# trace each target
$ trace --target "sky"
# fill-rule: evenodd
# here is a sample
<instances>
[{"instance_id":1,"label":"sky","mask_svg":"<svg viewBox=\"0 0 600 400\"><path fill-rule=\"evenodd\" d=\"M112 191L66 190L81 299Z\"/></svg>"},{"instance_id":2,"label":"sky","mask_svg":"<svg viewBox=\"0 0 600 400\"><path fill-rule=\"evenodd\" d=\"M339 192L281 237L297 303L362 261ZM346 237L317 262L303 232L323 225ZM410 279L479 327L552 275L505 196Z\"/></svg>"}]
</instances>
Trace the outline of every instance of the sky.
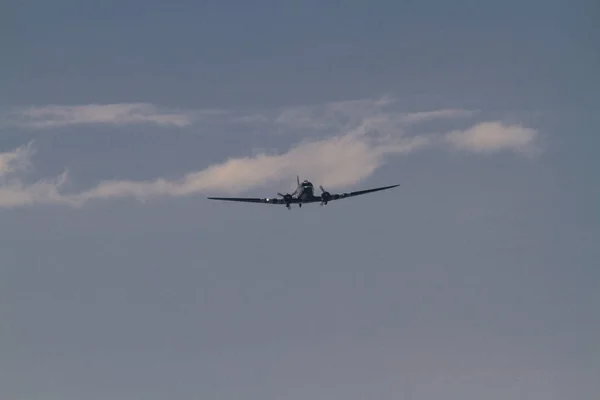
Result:
<instances>
[{"instance_id":1,"label":"sky","mask_svg":"<svg viewBox=\"0 0 600 400\"><path fill-rule=\"evenodd\" d=\"M541 399L597 399L600 392L600 293L600 208L598 115L600 8L594 1L416 2L374 1L155 1L101 1L4 1L0 7L0 287L0 397L7 400L252 399ZM336 193L400 183L392 190L302 208L212 201L207 196L270 197L295 190L296 175Z\"/></svg>"}]
</instances>

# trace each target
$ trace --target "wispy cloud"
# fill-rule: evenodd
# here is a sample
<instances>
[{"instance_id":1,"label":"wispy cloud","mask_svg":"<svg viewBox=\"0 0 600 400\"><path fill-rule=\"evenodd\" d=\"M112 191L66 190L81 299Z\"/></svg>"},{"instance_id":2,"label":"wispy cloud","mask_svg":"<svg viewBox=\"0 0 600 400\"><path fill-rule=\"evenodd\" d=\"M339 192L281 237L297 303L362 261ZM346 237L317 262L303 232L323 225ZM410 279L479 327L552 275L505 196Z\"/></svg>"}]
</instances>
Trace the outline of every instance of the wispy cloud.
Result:
<instances>
[{"instance_id":1,"label":"wispy cloud","mask_svg":"<svg viewBox=\"0 0 600 400\"><path fill-rule=\"evenodd\" d=\"M33 141L25 145L8 152L0 153L0 207L9 208L37 204L65 203L65 198L60 194L59 190L67 180L67 173L65 172L50 180L46 181L44 180L35 182L31 184L26 184L20 179L20 175L31 167L31 159L34 154Z\"/></svg>"},{"instance_id":2,"label":"wispy cloud","mask_svg":"<svg viewBox=\"0 0 600 400\"><path fill-rule=\"evenodd\" d=\"M26 184L16 178L19 168L29 165L33 154L30 145L5 153L0 153L0 172L6 177L11 174L10 179L3 179L0 188L0 207L12 207L42 203L65 204L79 207L92 200L123 198L133 198L144 201L161 196L178 197L202 193L234 195L275 183L289 185L289 179L297 174L321 183L331 191L358 183L371 175L391 157L409 153L434 144L444 143L475 151L521 148L531 142L535 136L535 131L517 126L509 126L496 122L478 124L464 131L424 135L411 135L406 125L430 119L466 116L471 114L461 110L437 110L414 114L408 114L386 109L390 104L389 99L380 100L330 103L325 105L284 109L260 119L261 123L269 124L273 127L284 125L293 130L309 125L322 127L326 134L322 137L302 140L283 152L272 154L259 153L249 157L233 158L184 175L179 179L170 180L159 178L149 181L116 180L104 181L85 191L73 193L62 192L68 177L67 171L54 179ZM300 114L303 118L289 118Z\"/></svg>"},{"instance_id":3,"label":"wispy cloud","mask_svg":"<svg viewBox=\"0 0 600 400\"><path fill-rule=\"evenodd\" d=\"M417 123L434 119L445 118L455 118L466 117L474 115L476 112L471 110L455 109L443 109L441 110L436 110L426 111L420 112L408 113L402 115L402 120L406 123L412 124L413 123Z\"/></svg>"},{"instance_id":4,"label":"wispy cloud","mask_svg":"<svg viewBox=\"0 0 600 400\"><path fill-rule=\"evenodd\" d=\"M488 153L508 150L512 150L524 153L528 152L532 150L532 146L537 134L536 130L518 125L507 125L496 121L480 123L464 131L453 131L446 134L445 140L457 148L480 153Z\"/></svg>"},{"instance_id":5,"label":"wispy cloud","mask_svg":"<svg viewBox=\"0 0 600 400\"><path fill-rule=\"evenodd\" d=\"M187 110L176 110L147 103L86 104L82 105L50 105L23 107L12 110L2 117L4 123L19 127L38 129L49 129L75 125L84 125L101 124L119 126L137 124L149 124L163 126L188 127L194 124L210 121L225 124L270 125L276 130L280 128L288 131L292 128L300 130L309 130L318 131L344 128L355 125L364 119L383 113L390 119L406 125L433 119L465 117L474 114L471 110L448 109L411 113L402 113L388 108L396 102L393 98L386 96L377 99L366 99L330 102L323 104L284 107L265 114L240 111L213 109Z\"/></svg>"},{"instance_id":6,"label":"wispy cloud","mask_svg":"<svg viewBox=\"0 0 600 400\"><path fill-rule=\"evenodd\" d=\"M394 108L395 99L386 96L379 99L367 99L331 102L323 104L287 107L280 110L272 120L276 125L303 130L318 130L347 129L360 123L366 119L382 116L387 120L388 124L394 124L399 128L418 123L438 119L462 118L473 115L475 111L460 109L445 109L408 113L402 112ZM266 118L259 119L264 123Z\"/></svg>"},{"instance_id":7,"label":"wispy cloud","mask_svg":"<svg viewBox=\"0 0 600 400\"><path fill-rule=\"evenodd\" d=\"M148 103L121 103L117 104L60 105L51 105L20 108L12 111L8 117L10 123L20 126L39 129L46 129L73 125L96 124L124 125L137 124L153 124L157 125L183 127L191 125L197 115L193 113L164 109Z\"/></svg>"},{"instance_id":8,"label":"wispy cloud","mask_svg":"<svg viewBox=\"0 0 600 400\"><path fill-rule=\"evenodd\" d=\"M29 142L28 144L8 152L0 153L0 179L4 179L10 175L28 168L29 166L32 153L32 146L33 142Z\"/></svg>"}]
</instances>

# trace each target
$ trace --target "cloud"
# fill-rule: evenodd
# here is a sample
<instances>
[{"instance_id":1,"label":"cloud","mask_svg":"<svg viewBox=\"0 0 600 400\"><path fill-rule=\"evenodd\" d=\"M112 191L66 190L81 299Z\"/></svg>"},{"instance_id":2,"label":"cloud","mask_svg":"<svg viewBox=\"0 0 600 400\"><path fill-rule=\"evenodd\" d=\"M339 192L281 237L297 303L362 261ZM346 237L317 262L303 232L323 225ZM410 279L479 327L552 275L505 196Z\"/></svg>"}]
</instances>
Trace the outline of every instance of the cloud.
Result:
<instances>
[{"instance_id":1,"label":"cloud","mask_svg":"<svg viewBox=\"0 0 600 400\"><path fill-rule=\"evenodd\" d=\"M436 119L467 117L473 115L475 111L460 109L450 109L432 110L423 112L403 113L392 108L395 102L393 98L385 96L379 99L367 99L331 102L324 104L287 107L280 110L274 119L276 125L305 130L322 130L347 128L360 123L365 119L380 116L384 116L389 123L393 123L400 127ZM264 115L261 121L264 122Z\"/></svg>"},{"instance_id":2,"label":"cloud","mask_svg":"<svg viewBox=\"0 0 600 400\"><path fill-rule=\"evenodd\" d=\"M66 171L53 179L40 181L27 185L18 180L14 180L3 185L0 185L0 207L5 208L28 206L36 204L69 204L74 205L81 204L73 199L63 195L60 192L61 187L67 182L68 175Z\"/></svg>"},{"instance_id":3,"label":"cloud","mask_svg":"<svg viewBox=\"0 0 600 400\"><path fill-rule=\"evenodd\" d=\"M6 178L8 176L17 172L25 170L29 167L32 154L32 146L33 142L31 142L26 145L5 153L0 153L0 179Z\"/></svg>"},{"instance_id":4,"label":"cloud","mask_svg":"<svg viewBox=\"0 0 600 400\"><path fill-rule=\"evenodd\" d=\"M180 197L204 192L238 194L250 189L260 187L276 182L289 182L298 174L319 182L330 190L356 183L369 176L384 163L386 156L411 152L428 144L430 139L423 137L407 137L390 133L385 136L385 125L383 120L368 120L351 131L344 134L319 140L301 142L284 153L272 155L261 153L252 157L234 158L198 171L190 172L178 180L168 180L160 178L146 182L123 180L101 182L91 189L77 193L59 193L67 178L67 172L52 180L26 185L19 181L9 183L0 188L0 207L12 207L43 203L63 204L75 206L81 206L90 200L125 198L134 198L142 201L161 196ZM373 135L373 129L382 128L381 134ZM21 153L24 158L29 154Z\"/></svg>"},{"instance_id":5,"label":"cloud","mask_svg":"<svg viewBox=\"0 0 600 400\"><path fill-rule=\"evenodd\" d=\"M402 120L407 123L417 123L433 119L444 118L452 118L465 117L472 116L475 112L475 111L459 109L443 109L441 110L436 110L420 112L410 113L405 114L402 116Z\"/></svg>"},{"instance_id":6,"label":"cloud","mask_svg":"<svg viewBox=\"0 0 600 400\"><path fill-rule=\"evenodd\" d=\"M53 179L46 181L42 180L29 185L22 182L18 175L31 168L31 159L34 153L33 142L31 142L26 145L5 153L0 153L0 207L6 208L44 203L45 204L54 203L58 204L65 203L65 199L60 195L59 190L67 180L67 173L65 172Z\"/></svg>"},{"instance_id":7,"label":"cloud","mask_svg":"<svg viewBox=\"0 0 600 400\"><path fill-rule=\"evenodd\" d=\"M3 117L5 123L13 126L37 129L49 129L75 125L104 124L118 126L137 124L151 124L161 126L187 127L199 123L205 123L209 121L226 124L233 124L270 126L275 130L282 129L289 133L290 128L303 131L311 131L337 130L357 124L364 119L383 112L387 117L405 125L433 119L462 117L472 115L473 111L456 109L447 109L413 113L398 113L386 108L394 105L395 101L392 97L386 96L376 99L365 99L331 102L323 104L285 107L274 110L269 114L246 113L239 111L213 109L191 110L172 110L146 103L87 104L83 105L51 105L24 107L13 110Z\"/></svg>"},{"instance_id":8,"label":"cloud","mask_svg":"<svg viewBox=\"0 0 600 400\"><path fill-rule=\"evenodd\" d=\"M519 125L507 125L496 121L480 123L465 131L454 131L450 132L445 135L445 140L455 147L459 149L467 150L479 153L488 153L506 150L511 150L526 153L531 151L533 142L537 135L537 131L533 129L523 127Z\"/></svg>"},{"instance_id":9,"label":"cloud","mask_svg":"<svg viewBox=\"0 0 600 400\"><path fill-rule=\"evenodd\" d=\"M92 189L69 197L70 203L79 204L95 199L132 197L142 201L156 196L171 196L176 197L212 191L220 193L239 194L247 190L264 186L270 183L290 181L297 174L319 182L330 189L337 188L356 183L370 175L383 164L385 155L407 153L427 145L428 139L420 137L396 139L376 144L360 134L352 133L338 137L299 144L283 154L275 155L260 154L253 157L231 159L199 171L186 174L182 179L175 181L160 179L149 182L123 181L106 181Z\"/></svg>"},{"instance_id":10,"label":"cloud","mask_svg":"<svg viewBox=\"0 0 600 400\"><path fill-rule=\"evenodd\" d=\"M194 121L194 113L164 110L154 105L146 103L120 103L118 104L59 105L52 105L27 107L14 110L9 116L9 121L14 125L38 129L46 129L72 125L95 124L128 125L133 124L153 124L157 125L183 127L191 125Z\"/></svg>"},{"instance_id":11,"label":"cloud","mask_svg":"<svg viewBox=\"0 0 600 400\"><path fill-rule=\"evenodd\" d=\"M0 155L0 207L14 207L36 204L63 204L73 206L82 206L90 201L106 199L131 198L145 201L158 197L178 197L204 193L212 195L239 195L249 190L274 184L293 185L296 174L322 184L329 190L338 190L358 183L371 175L391 157L410 153L434 144L444 143L471 151L486 151L521 148L531 144L536 131L518 126L510 126L495 122L480 123L467 130L423 135L411 135L409 127L413 123L436 118L451 118L470 115L468 111L448 109L409 114L387 109L393 103L388 99L330 103L317 106L287 107L255 119L247 119L248 124L258 121L272 130L286 126L287 131L310 127L320 127L322 135L318 137L307 136L285 151L276 153L254 152L252 156L230 159L184 175L179 179L170 180L159 177L150 181L116 180L103 181L87 190L70 193L64 191L68 178L68 171L52 179L26 184L17 177L31 162L33 153L31 144ZM240 116L230 112L229 122L240 123Z\"/></svg>"}]
</instances>

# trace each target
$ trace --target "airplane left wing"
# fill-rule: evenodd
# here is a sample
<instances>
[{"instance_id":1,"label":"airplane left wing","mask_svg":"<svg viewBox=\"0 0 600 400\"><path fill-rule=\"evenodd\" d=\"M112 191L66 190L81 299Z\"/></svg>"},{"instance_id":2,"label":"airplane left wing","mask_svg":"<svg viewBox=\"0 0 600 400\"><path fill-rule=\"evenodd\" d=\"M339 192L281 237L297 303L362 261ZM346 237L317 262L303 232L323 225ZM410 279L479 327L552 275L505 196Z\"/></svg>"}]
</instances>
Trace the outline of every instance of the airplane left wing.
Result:
<instances>
[{"instance_id":1,"label":"airplane left wing","mask_svg":"<svg viewBox=\"0 0 600 400\"><path fill-rule=\"evenodd\" d=\"M322 201L326 202L345 198L352 197L384 190L390 189L399 186L399 184L395 184L397 185L392 185L388 186L369 189L357 191L341 193L339 194L329 194L325 192L320 196Z\"/></svg>"},{"instance_id":2,"label":"airplane left wing","mask_svg":"<svg viewBox=\"0 0 600 400\"><path fill-rule=\"evenodd\" d=\"M215 200L229 201L242 202L254 203L273 204L285 204L284 199L280 198L245 198L223 197L208 197L208 199ZM290 203L296 203L298 199L291 199Z\"/></svg>"}]
</instances>

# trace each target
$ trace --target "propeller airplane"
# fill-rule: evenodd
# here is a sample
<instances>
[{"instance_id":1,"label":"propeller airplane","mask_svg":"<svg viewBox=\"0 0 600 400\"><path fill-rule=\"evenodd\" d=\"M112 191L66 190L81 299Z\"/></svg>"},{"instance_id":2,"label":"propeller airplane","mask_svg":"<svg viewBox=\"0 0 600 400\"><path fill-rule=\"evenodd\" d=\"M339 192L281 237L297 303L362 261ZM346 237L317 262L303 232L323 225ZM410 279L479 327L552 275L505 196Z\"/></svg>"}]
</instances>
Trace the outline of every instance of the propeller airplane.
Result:
<instances>
[{"instance_id":1,"label":"propeller airplane","mask_svg":"<svg viewBox=\"0 0 600 400\"><path fill-rule=\"evenodd\" d=\"M298 175L297 177L297 189L292 193L277 193L281 198L252 198L244 197L240 198L234 197L208 197L208 199L215 200L255 203L272 204L285 204L288 209L291 209L291 204L297 204L301 208L303 204L319 202L321 206L326 205L331 201L360 195L390 189L398 186L400 184L357 191L336 194L332 194L324 189L323 186L319 186L321 194L315 196L313 184L309 181L305 180L301 183Z\"/></svg>"}]
</instances>

